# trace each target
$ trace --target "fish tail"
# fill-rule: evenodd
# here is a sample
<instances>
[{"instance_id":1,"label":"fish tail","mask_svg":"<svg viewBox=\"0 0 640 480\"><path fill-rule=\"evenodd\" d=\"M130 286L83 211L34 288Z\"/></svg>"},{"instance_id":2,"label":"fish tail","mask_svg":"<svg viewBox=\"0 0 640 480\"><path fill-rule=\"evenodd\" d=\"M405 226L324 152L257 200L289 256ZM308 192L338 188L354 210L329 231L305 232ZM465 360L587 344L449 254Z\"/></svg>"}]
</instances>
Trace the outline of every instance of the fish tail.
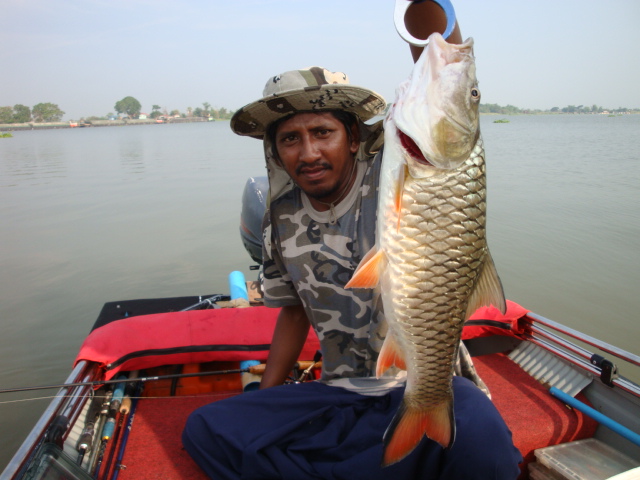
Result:
<instances>
[{"instance_id":1,"label":"fish tail","mask_svg":"<svg viewBox=\"0 0 640 480\"><path fill-rule=\"evenodd\" d=\"M411 453L421 440L424 435L437 442L444 448L449 448L453 443L455 436L455 425L452 399L448 399L440 404L426 409L422 408L412 407L404 400L384 435L384 450L382 466L384 467L398 462Z\"/></svg>"}]
</instances>

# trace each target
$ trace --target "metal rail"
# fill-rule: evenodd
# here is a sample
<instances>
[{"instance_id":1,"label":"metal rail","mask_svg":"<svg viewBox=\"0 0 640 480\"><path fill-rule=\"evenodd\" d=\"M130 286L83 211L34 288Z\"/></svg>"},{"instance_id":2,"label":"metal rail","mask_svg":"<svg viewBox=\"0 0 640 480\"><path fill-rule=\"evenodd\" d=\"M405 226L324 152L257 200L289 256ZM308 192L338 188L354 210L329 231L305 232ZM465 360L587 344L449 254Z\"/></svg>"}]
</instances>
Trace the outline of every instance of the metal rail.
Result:
<instances>
[{"instance_id":1,"label":"metal rail","mask_svg":"<svg viewBox=\"0 0 640 480\"><path fill-rule=\"evenodd\" d=\"M530 312L526 316L545 326L576 339L587 344L597 348L603 351L635 365L640 367L640 356L631 353L590 336L534 313Z\"/></svg>"},{"instance_id":2,"label":"metal rail","mask_svg":"<svg viewBox=\"0 0 640 480\"><path fill-rule=\"evenodd\" d=\"M27 467L38 447L42 442L51 423L63 406L68 405L66 402L68 396L74 394L75 390L82 387L66 387L59 390L57 397L53 399L46 410L7 465L7 466L0 476L0 480L8 480L21 478L24 473L24 469ZM85 361L80 361L72 371L65 383L72 383L77 382L88 374L91 364Z\"/></svg>"},{"instance_id":3,"label":"metal rail","mask_svg":"<svg viewBox=\"0 0 640 480\"><path fill-rule=\"evenodd\" d=\"M599 378L607 385L611 387L617 387L635 396L640 398L640 386L625 378L618 377L617 366L606 359L564 338L552 331L553 330L571 337L601 350L634 365L640 365L640 357L613 346L558 323L529 312L524 318L529 332L520 335L520 337L545 349L576 366Z\"/></svg>"}]
</instances>

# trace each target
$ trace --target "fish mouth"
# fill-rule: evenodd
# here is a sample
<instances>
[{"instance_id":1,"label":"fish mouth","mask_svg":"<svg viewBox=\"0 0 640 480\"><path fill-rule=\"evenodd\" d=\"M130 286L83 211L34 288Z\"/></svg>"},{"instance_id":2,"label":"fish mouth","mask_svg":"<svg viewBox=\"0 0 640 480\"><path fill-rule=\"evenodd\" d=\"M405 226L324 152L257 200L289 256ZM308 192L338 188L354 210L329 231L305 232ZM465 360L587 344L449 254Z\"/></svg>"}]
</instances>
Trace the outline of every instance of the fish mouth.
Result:
<instances>
[{"instance_id":1,"label":"fish mouth","mask_svg":"<svg viewBox=\"0 0 640 480\"><path fill-rule=\"evenodd\" d=\"M428 161L424 155L419 147L413 139L402 131L398 130L398 135L400 142L402 146L409 155L416 161L421 164L436 167L432 163Z\"/></svg>"}]
</instances>

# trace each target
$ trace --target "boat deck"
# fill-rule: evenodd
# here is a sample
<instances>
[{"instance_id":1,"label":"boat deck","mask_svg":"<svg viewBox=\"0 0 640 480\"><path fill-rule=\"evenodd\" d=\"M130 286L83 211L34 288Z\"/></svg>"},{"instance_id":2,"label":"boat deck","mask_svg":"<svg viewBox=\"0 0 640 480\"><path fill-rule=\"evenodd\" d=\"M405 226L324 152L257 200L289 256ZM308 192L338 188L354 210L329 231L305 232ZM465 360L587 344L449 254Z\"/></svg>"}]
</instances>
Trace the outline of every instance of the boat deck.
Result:
<instances>
[{"instance_id":1,"label":"boat deck","mask_svg":"<svg viewBox=\"0 0 640 480\"><path fill-rule=\"evenodd\" d=\"M524 457L522 471L526 472L527 464L534 460L534 450L546 446L591 437L595 431L597 423L577 410L569 409L551 395L545 387L526 373L504 354L491 354L474 358L477 370L490 389L493 401L513 433L514 443ZM178 478L203 479L207 478L182 447L181 438L182 429L190 412L202 405L241 393L237 391L189 396L178 396L166 398L145 398L139 402L119 478L124 479L164 479L168 480ZM520 478L527 478L525 472Z\"/></svg>"},{"instance_id":2,"label":"boat deck","mask_svg":"<svg viewBox=\"0 0 640 480\"><path fill-rule=\"evenodd\" d=\"M189 414L200 406L242 393L240 361L250 359L264 361L275 322L275 313L267 308L190 310L184 306L201 304L200 297L115 302L105 305L94 330L81 350L78 362L66 384L81 383L53 401L15 457L3 478L19 479L28 467L32 478L101 478L132 480L191 478L207 478L182 447L181 434ZM627 456L614 473L623 472L640 465L640 445L633 435L619 436L580 411L591 402L613 428L616 421L637 431L640 408L640 387L624 378L605 374L610 372L567 353L573 352L592 359L591 353L566 341L556 342L565 349L541 348L553 336L536 324L506 323L488 336L476 335L466 340L477 370L491 392L493 402L513 434L514 443L524 457L520 479L547 479L548 467L539 456L542 448L583 439L603 445ZM79 451L79 440L90 419L99 420L94 406L100 406L100 394L91 402L87 396L91 387L81 382L95 380L101 368L112 367L111 374L132 372L132 378L141 378L137 388L144 386L141 397L133 400L131 414L118 416L118 427L112 438L104 443L106 451L99 448L100 437L96 437L87 455ZM576 409L569 408L548 390L557 383L569 392L582 402ZM105 332L121 332L110 337L134 339L132 348L122 351L103 342ZM318 347L317 339L310 334L300 361L314 358ZM640 367L640 358L626 352L614 351L614 356ZM149 332L157 333L161 326L168 330L167 342L150 339ZM64 437L56 426L66 417L75 419ZM495 324L495 319L483 316L470 327L479 328ZM176 338L175 331L188 331L197 339ZM504 335L504 327L524 329L516 335ZM81 356L86 348L100 346L88 357ZM597 347L610 353L614 347L603 344ZM101 465L100 475L93 477L94 465ZM557 451L582 444L571 443L558 447ZM591 463L612 463L611 456ZM63 477L46 476L55 471L63 472ZM159 312L174 311L166 316Z\"/></svg>"}]
</instances>

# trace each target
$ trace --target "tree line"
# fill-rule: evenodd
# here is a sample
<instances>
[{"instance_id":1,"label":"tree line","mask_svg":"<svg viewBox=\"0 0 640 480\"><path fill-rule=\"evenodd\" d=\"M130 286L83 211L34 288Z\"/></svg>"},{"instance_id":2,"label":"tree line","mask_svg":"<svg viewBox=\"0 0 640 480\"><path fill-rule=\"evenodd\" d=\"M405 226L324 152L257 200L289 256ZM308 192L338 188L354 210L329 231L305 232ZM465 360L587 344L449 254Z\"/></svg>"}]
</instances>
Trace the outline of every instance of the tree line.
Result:
<instances>
[{"instance_id":1,"label":"tree line","mask_svg":"<svg viewBox=\"0 0 640 480\"><path fill-rule=\"evenodd\" d=\"M181 112L176 109L170 111L163 109L157 104L152 105L152 109L149 118L166 117L207 117L217 119L230 119L234 112L223 107L219 109L213 109L208 102L204 102L202 108L198 107L197 108L187 107L186 112ZM140 102L135 97L127 96L115 103L114 108L117 113L132 118L139 118L142 110Z\"/></svg>"},{"instance_id":2,"label":"tree line","mask_svg":"<svg viewBox=\"0 0 640 480\"><path fill-rule=\"evenodd\" d=\"M480 113L490 113L511 115L516 114L543 113L577 113L582 114L607 113L639 113L640 109L632 109L624 107L620 107L616 109L608 109L601 106L595 105L590 106L586 105L581 105L577 106L571 105L562 108L558 107L554 107L548 110L530 109L522 109L512 105L502 106L495 104L480 104L479 109Z\"/></svg>"},{"instance_id":3,"label":"tree line","mask_svg":"<svg viewBox=\"0 0 640 480\"><path fill-rule=\"evenodd\" d=\"M32 108L19 104L12 107L10 106L0 107L0 124L25 123L32 122L57 122L61 120L65 112L60 109L57 104L49 103L39 103Z\"/></svg>"},{"instance_id":4,"label":"tree line","mask_svg":"<svg viewBox=\"0 0 640 480\"><path fill-rule=\"evenodd\" d=\"M0 124L9 124L34 122L38 123L47 122L60 122L65 113L54 103L39 103L32 108L19 104L12 106L0 107ZM149 118L166 117L201 117L217 119L230 119L234 112L223 107L218 109L211 108L211 104L204 102L201 107L187 107L184 113L176 109L169 111L154 104ZM114 108L117 114L127 116L131 118L138 118L142 110L141 104L136 98L129 96L116 102ZM110 113L103 117L88 117L87 120L96 119L106 119L114 115Z\"/></svg>"},{"instance_id":5,"label":"tree line","mask_svg":"<svg viewBox=\"0 0 640 480\"><path fill-rule=\"evenodd\" d=\"M19 104L12 106L0 107L0 124L6 124L36 122L60 122L65 113L55 103L39 103L32 108ZM587 114L608 112L613 113L640 113L640 109L633 109L622 107L615 109L607 109L597 105L588 106L582 105L575 106L571 105L562 108L554 107L549 110L523 109L511 105L501 106L497 104L480 104L479 109L480 113L507 114L505 115L536 113L582 113ZM184 113L176 109L167 111L154 103L149 118L166 117L201 117L217 119L230 119L234 112L225 108L213 109L209 103L204 102L201 107L188 107ZM117 113L132 118L138 118L141 113L141 104L136 98L129 96L116 102L114 108ZM88 120L95 119L106 119L113 116L111 113L104 117L89 117Z\"/></svg>"}]
</instances>

